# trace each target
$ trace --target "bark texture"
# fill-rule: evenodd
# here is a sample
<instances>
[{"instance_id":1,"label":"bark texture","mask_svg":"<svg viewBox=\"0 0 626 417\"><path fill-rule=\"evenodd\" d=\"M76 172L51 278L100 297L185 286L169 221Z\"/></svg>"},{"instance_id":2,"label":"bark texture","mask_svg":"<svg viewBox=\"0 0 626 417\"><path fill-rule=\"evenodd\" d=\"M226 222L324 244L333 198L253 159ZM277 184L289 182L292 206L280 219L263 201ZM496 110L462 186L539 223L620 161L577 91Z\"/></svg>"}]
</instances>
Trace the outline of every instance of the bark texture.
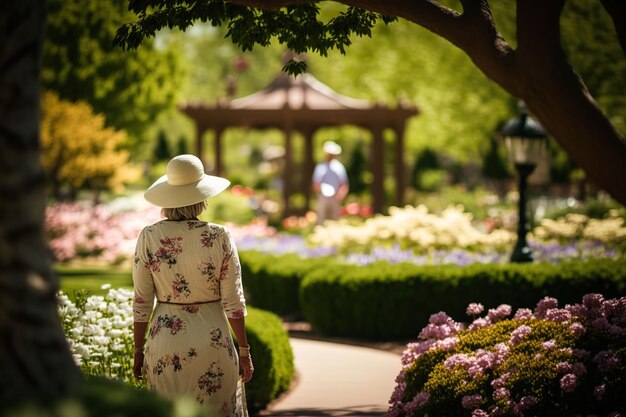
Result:
<instances>
[{"instance_id":1,"label":"bark texture","mask_svg":"<svg viewBox=\"0 0 626 417\"><path fill-rule=\"evenodd\" d=\"M39 72L45 24L45 2L41 0L3 1L0 6L0 376L0 403L3 409L22 400L51 400L72 392L81 381L80 372L74 364L63 333L56 306L57 278L52 271L50 257L43 237L43 217L45 206L45 181L39 158Z\"/></svg>"}]
</instances>

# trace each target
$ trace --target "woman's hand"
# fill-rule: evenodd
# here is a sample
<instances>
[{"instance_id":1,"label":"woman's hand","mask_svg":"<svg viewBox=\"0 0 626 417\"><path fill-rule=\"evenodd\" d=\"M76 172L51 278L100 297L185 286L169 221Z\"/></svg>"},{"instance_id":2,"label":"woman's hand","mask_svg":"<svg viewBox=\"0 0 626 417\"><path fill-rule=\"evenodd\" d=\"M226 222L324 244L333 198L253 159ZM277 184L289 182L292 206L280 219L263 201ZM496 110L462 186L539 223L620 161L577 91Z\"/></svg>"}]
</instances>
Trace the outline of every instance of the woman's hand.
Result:
<instances>
[{"instance_id":1,"label":"woman's hand","mask_svg":"<svg viewBox=\"0 0 626 417\"><path fill-rule=\"evenodd\" d=\"M254 369L251 356L240 356L239 361L241 378L244 383L251 380Z\"/></svg>"},{"instance_id":2,"label":"woman's hand","mask_svg":"<svg viewBox=\"0 0 626 417\"><path fill-rule=\"evenodd\" d=\"M139 380L142 380L142 371L144 360L144 353L141 351L135 351L134 356L134 364L133 369L134 377Z\"/></svg>"}]
</instances>

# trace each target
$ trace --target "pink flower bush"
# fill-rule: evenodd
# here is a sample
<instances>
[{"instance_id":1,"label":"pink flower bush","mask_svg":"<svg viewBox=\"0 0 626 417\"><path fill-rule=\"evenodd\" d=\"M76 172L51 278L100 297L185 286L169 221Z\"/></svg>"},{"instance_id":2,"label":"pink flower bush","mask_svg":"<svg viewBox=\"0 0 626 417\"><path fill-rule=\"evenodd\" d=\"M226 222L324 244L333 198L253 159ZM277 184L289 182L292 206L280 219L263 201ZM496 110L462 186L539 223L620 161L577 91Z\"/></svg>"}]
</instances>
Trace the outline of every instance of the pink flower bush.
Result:
<instances>
[{"instance_id":1,"label":"pink flower bush","mask_svg":"<svg viewBox=\"0 0 626 417\"><path fill-rule=\"evenodd\" d=\"M556 299L547 297L539 301L534 311L520 308L511 319L511 306L504 305L488 310L486 316L477 318L468 327L453 320L443 312L432 315L427 326L421 331L417 342L409 344L402 357L402 369L396 380L397 385L390 400L388 415L393 417L434 416L529 416L616 415L626 412L626 386L623 382L626 374L626 297L607 300L601 294L587 294L580 303L560 308ZM473 302L467 309L468 315L475 316L479 309L478 304Z\"/></svg>"},{"instance_id":2,"label":"pink flower bush","mask_svg":"<svg viewBox=\"0 0 626 417\"><path fill-rule=\"evenodd\" d=\"M77 258L96 258L109 263L131 258L134 252L137 237L142 228L160 219L160 209L147 205L145 209L128 211L118 211L104 205L93 205L81 202L55 204L47 208L45 214L45 228L49 246L55 259L59 261L67 261Z\"/></svg>"},{"instance_id":3,"label":"pink flower bush","mask_svg":"<svg viewBox=\"0 0 626 417\"><path fill-rule=\"evenodd\" d=\"M480 314L484 311L484 307L482 304L478 303L471 303L467 308L466 312L468 316L469 315L475 316Z\"/></svg>"}]
</instances>

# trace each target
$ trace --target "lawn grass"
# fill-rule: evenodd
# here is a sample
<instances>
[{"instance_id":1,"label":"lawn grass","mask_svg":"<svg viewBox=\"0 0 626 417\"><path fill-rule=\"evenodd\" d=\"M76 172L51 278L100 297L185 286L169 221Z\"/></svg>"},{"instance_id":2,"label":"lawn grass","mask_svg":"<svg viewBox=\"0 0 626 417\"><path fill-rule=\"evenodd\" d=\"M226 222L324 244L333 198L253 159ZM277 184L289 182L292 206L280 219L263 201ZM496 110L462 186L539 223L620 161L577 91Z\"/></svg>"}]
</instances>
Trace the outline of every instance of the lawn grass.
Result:
<instances>
[{"instance_id":1,"label":"lawn grass","mask_svg":"<svg viewBox=\"0 0 626 417\"><path fill-rule=\"evenodd\" d=\"M132 288L132 278L130 269L122 269L106 266L99 266L93 267L57 265L54 269L60 277L60 282L61 290L69 295L73 300L75 291L80 290L87 290L90 295L102 295L106 294L107 290L101 290L102 284L110 284L112 288Z\"/></svg>"}]
</instances>

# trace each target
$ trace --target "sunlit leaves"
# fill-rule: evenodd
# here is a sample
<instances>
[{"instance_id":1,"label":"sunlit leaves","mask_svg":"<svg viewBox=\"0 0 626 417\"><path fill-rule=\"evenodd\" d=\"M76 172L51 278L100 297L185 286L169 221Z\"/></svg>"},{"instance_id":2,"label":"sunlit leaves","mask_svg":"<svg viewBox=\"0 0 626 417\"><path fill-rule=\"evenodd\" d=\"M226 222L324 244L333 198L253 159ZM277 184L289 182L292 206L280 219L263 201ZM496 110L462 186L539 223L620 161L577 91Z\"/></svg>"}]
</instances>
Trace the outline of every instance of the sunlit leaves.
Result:
<instances>
[{"instance_id":1,"label":"sunlit leaves","mask_svg":"<svg viewBox=\"0 0 626 417\"><path fill-rule=\"evenodd\" d=\"M207 21L216 26L225 25L228 29L226 36L236 45L244 51L251 50L256 46L268 46L273 38L296 53L314 52L326 57L329 51L334 49L344 53L351 42L352 37L371 36L372 30L378 22L391 23L395 18L381 15L359 8L351 7L341 11L334 17L327 21L321 20L319 3L311 3L288 7L270 11L234 5L222 0L151 2L131 0L129 8L139 15L137 21L125 24L118 29L115 39L115 43L125 49L137 48L145 38L153 37L158 30L165 27L184 30L197 21ZM306 63L291 61L283 69L289 73L295 75L306 71Z\"/></svg>"},{"instance_id":2,"label":"sunlit leaves","mask_svg":"<svg viewBox=\"0 0 626 417\"><path fill-rule=\"evenodd\" d=\"M94 114L90 106L83 102L73 103L59 99L55 93L47 92L42 97L41 146L42 164L54 190L58 193L61 188L68 188L73 192L87 186L93 189L120 189L126 181L132 178L132 174L125 165L128 159L128 152L117 149L127 136L124 132L105 127L105 119L102 115Z\"/></svg>"}]
</instances>

